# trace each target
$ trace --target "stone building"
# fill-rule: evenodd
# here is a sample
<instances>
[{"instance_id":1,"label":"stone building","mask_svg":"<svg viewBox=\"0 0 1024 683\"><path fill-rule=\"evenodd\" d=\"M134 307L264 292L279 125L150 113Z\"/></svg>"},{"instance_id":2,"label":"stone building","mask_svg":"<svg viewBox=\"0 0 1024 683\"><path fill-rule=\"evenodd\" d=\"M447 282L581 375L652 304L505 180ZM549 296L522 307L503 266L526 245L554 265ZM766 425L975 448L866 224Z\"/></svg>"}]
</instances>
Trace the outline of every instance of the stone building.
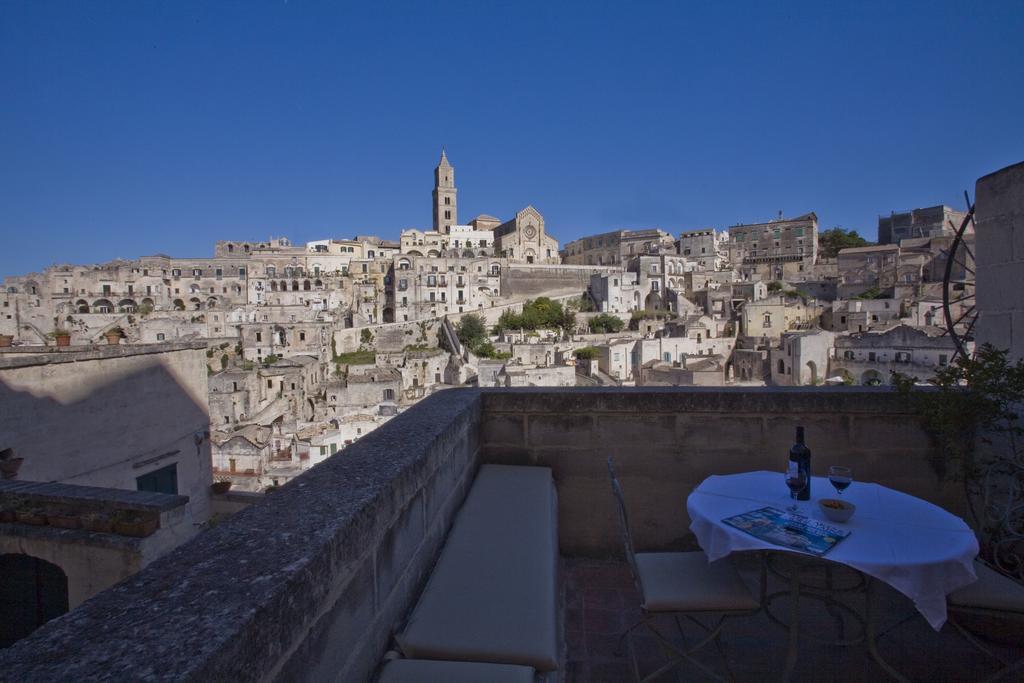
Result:
<instances>
[{"instance_id":1,"label":"stone building","mask_svg":"<svg viewBox=\"0 0 1024 683\"><path fill-rule=\"evenodd\" d=\"M725 384L725 359L719 355L686 358L672 363L661 360L649 361L640 366L637 386L721 386Z\"/></svg>"},{"instance_id":2,"label":"stone building","mask_svg":"<svg viewBox=\"0 0 1024 683\"><path fill-rule=\"evenodd\" d=\"M681 304L680 300L685 298L687 265L684 257L671 254L639 256L631 258L626 264L626 270L637 274L637 285L633 292L633 309L680 311Z\"/></svg>"},{"instance_id":3,"label":"stone building","mask_svg":"<svg viewBox=\"0 0 1024 683\"><path fill-rule=\"evenodd\" d=\"M530 205L517 213L516 217L494 228L494 254L511 260L533 264L560 264L558 241L546 233L544 220L540 213Z\"/></svg>"},{"instance_id":4,"label":"stone building","mask_svg":"<svg viewBox=\"0 0 1024 683\"><path fill-rule=\"evenodd\" d=\"M884 293L892 293L896 283L898 274L900 248L896 243L874 246L842 249L837 258L840 281L838 292L839 297L845 299L863 294L872 288Z\"/></svg>"},{"instance_id":5,"label":"stone building","mask_svg":"<svg viewBox=\"0 0 1024 683\"><path fill-rule=\"evenodd\" d=\"M781 386L811 386L823 384L830 369L830 359L836 334L822 330L806 330L781 334L778 346L771 349L770 356L771 379L773 384Z\"/></svg>"},{"instance_id":6,"label":"stone building","mask_svg":"<svg viewBox=\"0 0 1024 683\"><path fill-rule=\"evenodd\" d=\"M741 271L747 280L756 275L765 280L799 280L817 260L818 232L817 215L812 212L791 219L781 218L763 223L734 225L729 228L729 258L733 267Z\"/></svg>"},{"instance_id":7,"label":"stone building","mask_svg":"<svg viewBox=\"0 0 1024 683\"><path fill-rule=\"evenodd\" d=\"M635 256L666 253L675 251L670 234L657 228L640 230L619 230L581 238L567 243L561 253L562 262L571 265L622 265Z\"/></svg>"},{"instance_id":8,"label":"stone building","mask_svg":"<svg viewBox=\"0 0 1024 683\"><path fill-rule=\"evenodd\" d=\"M781 295L757 301L745 303L740 310L740 326L741 334L746 337L776 339L783 333L816 321L821 312L820 308L814 300L806 301L801 298L789 298Z\"/></svg>"},{"instance_id":9,"label":"stone building","mask_svg":"<svg viewBox=\"0 0 1024 683\"><path fill-rule=\"evenodd\" d=\"M719 270L728 258L727 249L723 249L723 241L713 228L682 232L676 243L677 252L695 265L697 269L714 271Z\"/></svg>"},{"instance_id":10,"label":"stone building","mask_svg":"<svg viewBox=\"0 0 1024 683\"><path fill-rule=\"evenodd\" d=\"M872 329L889 327L901 318L902 306L900 301L895 299L869 299L865 300L837 300L832 303L831 307L823 312L821 318L821 325L823 329L835 332L860 332Z\"/></svg>"},{"instance_id":11,"label":"stone building","mask_svg":"<svg viewBox=\"0 0 1024 683\"><path fill-rule=\"evenodd\" d=\"M389 275L390 285L384 311L385 318L393 317L396 322L420 320L455 313L467 312L491 306L501 296L500 273L505 261L486 257L465 258L461 257L420 257L412 255L401 255L393 258Z\"/></svg>"},{"instance_id":12,"label":"stone building","mask_svg":"<svg viewBox=\"0 0 1024 683\"><path fill-rule=\"evenodd\" d=\"M446 234L450 232L451 226L458 224L457 215L457 190L455 184L455 174L454 169L449 162L443 149L440 161L434 172L435 181L432 195L433 201L433 230L439 233Z\"/></svg>"},{"instance_id":13,"label":"stone building","mask_svg":"<svg viewBox=\"0 0 1024 683\"><path fill-rule=\"evenodd\" d=\"M588 293L596 308L599 312L610 313L626 313L634 310L638 310L643 299L640 293L639 274L635 272L620 271L611 273L599 273L591 275Z\"/></svg>"},{"instance_id":14,"label":"stone building","mask_svg":"<svg viewBox=\"0 0 1024 683\"><path fill-rule=\"evenodd\" d=\"M904 239L950 236L959 228L966 214L944 205L932 206L898 213L894 212L887 216L878 216L878 241L880 245L901 243Z\"/></svg>"},{"instance_id":15,"label":"stone building","mask_svg":"<svg viewBox=\"0 0 1024 683\"><path fill-rule=\"evenodd\" d=\"M576 385L576 374L574 366L564 365L517 365L506 363L497 374L496 381L496 386L505 387L534 387L538 386L555 387L571 387Z\"/></svg>"},{"instance_id":16,"label":"stone building","mask_svg":"<svg viewBox=\"0 0 1024 683\"><path fill-rule=\"evenodd\" d=\"M339 415L355 408L364 410L374 408L383 403L396 403L402 400L402 374L394 367L368 367L366 368L351 368L347 376L340 380L333 380L326 385L325 392L327 405L332 415Z\"/></svg>"},{"instance_id":17,"label":"stone building","mask_svg":"<svg viewBox=\"0 0 1024 683\"><path fill-rule=\"evenodd\" d=\"M838 375L855 384L870 385L890 383L891 375L894 371L923 380L933 377L935 369L949 365L956 351L953 340L939 328L918 328L900 324L886 330L872 331L836 336L830 368L830 375Z\"/></svg>"},{"instance_id":18,"label":"stone building","mask_svg":"<svg viewBox=\"0 0 1024 683\"><path fill-rule=\"evenodd\" d=\"M97 516L112 520L148 518L156 522L154 531L143 539L73 528L0 524L0 554L5 560L3 581L23 581L22 573L13 571L11 560L28 561L35 576L34 589L22 592L14 605L0 600L0 632L26 616L17 610L28 610L33 620L44 603L63 612L135 573L160 556L196 535L211 513L211 456L204 343L168 343L60 349L24 346L0 350L0 450L24 459L14 481L0 482L0 495L11 491L2 487L15 484L18 503L39 505L75 518ZM49 579L40 584L41 569L45 568Z\"/></svg>"}]
</instances>

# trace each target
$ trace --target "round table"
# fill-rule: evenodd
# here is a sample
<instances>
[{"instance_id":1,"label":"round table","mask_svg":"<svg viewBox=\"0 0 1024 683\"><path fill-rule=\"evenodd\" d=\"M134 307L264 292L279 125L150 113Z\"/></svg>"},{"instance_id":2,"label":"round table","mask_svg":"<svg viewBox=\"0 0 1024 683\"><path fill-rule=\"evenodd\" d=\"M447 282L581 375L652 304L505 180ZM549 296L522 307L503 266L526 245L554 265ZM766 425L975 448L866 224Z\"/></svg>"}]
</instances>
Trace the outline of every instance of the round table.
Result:
<instances>
[{"instance_id":1,"label":"round table","mask_svg":"<svg viewBox=\"0 0 1024 683\"><path fill-rule=\"evenodd\" d=\"M946 595L976 580L973 561L978 552L978 543L973 532L962 519L928 502L874 483L856 481L839 497L826 477L812 477L812 500L792 501L782 472L758 471L724 476L712 476L702 482L687 499L690 527L710 561L715 561L733 552L760 551L791 553L812 561L819 559L848 566L867 577L867 640L871 653L888 672L900 677L878 654L875 643L870 591L871 578L885 582L908 597L932 627L938 631L946 620ZM766 507L784 510L795 501L799 508L796 513L851 532L822 558L765 541L724 523L722 519ZM820 498L841 498L858 506L855 515L846 523L832 522L825 517L817 503ZM795 663L796 629L791 628L791 662L787 662L787 669ZM792 587L794 600L799 595L799 580Z\"/></svg>"}]
</instances>

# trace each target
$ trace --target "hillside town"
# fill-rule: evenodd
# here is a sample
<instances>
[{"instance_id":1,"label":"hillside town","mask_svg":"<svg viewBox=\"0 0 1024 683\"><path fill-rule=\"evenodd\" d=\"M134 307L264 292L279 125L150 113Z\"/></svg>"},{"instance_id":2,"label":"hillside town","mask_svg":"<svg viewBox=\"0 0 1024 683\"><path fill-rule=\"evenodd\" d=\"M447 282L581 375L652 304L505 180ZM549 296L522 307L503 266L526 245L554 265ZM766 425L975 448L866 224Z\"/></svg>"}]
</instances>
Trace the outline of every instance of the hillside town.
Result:
<instances>
[{"instance_id":1,"label":"hillside town","mask_svg":"<svg viewBox=\"0 0 1024 683\"><path fill-rule=\"evenodd\" d=\"M881 215L876 245L840 229L822 231L814 211L754 223L668 232L659 228L620 230L587 236L561 245L532 205L504 218L483 214L460 223L454 168L443 151L434 173L431 229L403 229L396 241L366 234L297 244L285 238L215 242L211 257L181 258L161 254L94 265L53 265L42 272L6 277L0 290L0 347L198 344L205 344L213 479L241 491L270 491L350 445L429 394L457 386L792 386L889 384L894 371L924 381L958 353L943 315L969 321L969 296L943 303L943 283L952 277L962 293L973 289L973 261L966 259L947 268L954 235L970 217L946 205ZM974 243L970 226L962 236L968 255Z\"/></svg>"}]
</instances>

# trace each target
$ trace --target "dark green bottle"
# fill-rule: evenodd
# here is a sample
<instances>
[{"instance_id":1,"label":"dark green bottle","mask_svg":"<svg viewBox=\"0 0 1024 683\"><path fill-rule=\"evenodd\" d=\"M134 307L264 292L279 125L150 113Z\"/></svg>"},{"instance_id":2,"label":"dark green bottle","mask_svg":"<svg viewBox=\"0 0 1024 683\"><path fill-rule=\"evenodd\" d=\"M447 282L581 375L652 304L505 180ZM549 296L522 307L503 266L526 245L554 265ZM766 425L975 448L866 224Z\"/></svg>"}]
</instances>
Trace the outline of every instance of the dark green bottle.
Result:
<instances>
[{"instance_id":1,"label":"dark green bottle","mask_svg":"<svg viewBox=\"0 0 1024 683\"><path fill-rule=\"evenodd\" d=\"M799 469L805 473L807 484L797 495L797 500L810 500L811 486L811 477L810 466L811 450L805 445L804 426L796 426L796 443L791 447L790 452L789 459L791 463L796 463Z\"/></svg>"}]
</instances>

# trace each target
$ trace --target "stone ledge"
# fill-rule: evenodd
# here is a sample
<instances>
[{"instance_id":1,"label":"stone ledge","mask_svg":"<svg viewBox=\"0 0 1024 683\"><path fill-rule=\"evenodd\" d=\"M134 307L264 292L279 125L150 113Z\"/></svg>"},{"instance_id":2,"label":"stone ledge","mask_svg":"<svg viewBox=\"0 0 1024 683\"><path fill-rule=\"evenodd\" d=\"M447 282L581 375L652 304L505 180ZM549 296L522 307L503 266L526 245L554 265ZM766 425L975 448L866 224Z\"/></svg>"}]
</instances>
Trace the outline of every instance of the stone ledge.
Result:
<instances>
[{"instance_id":1,"label":"stone ledge","mask_svg":"<svg viewBox=\"0 0 1024 683\"><path fill-rule=\"evenodd\" d=\"M185 505L190 500L188 496L58 483L15 480L0 481L0 500L11 498L22 498L37 502L53 503L74 505L79 504L111 504L120 509L129 509L143 511L168 511Z\"/></svg>"},{"instance_id":2,"label":"stone ledge","mask_svg":"<svg viewBox=\"0 0 1024 683\"><path fill-rule=\"evenodd\" d=\"M149 344L74 346L63 347L39 346L19 346L0 349L0 369L8 369L53 364L155 354L187 350L206 349L208 345L205 341L164 342Z\"/></svg>"},{"instance_id":3,"label":"stone ledge","mask_svg":"<svg viewBox=\"0 0 1024 683\"><path fill-rule=\"evenodd\" d=\"M35 539L54 542L64 545L72 545L101 547L139 553L146 538L131 537L110 533L97 533L79 529L77 530L62 529L49 526L37 526L15 523L0 523L0 536L27 539Z\"/></svg>"},{"instance_id":4,"label":"stone ledge","mask_svg":"<svg viewBox=\"0 0 1024 683\"><path fill-rule=\"evenodd\" d=\"M466 431L465 420L477 421L479 391L463 388L434 394L338 454L288 483L278 491L150 564L146 569L97 596L0 653L0 672L9 680L142 680L153 681L214 680L253 681L269 679L307 636L331 591L348 584L420 485L429 480L437 463L429 462L437 447L455 443L451 429Z\"/></svg>"},{"instance_id":5,"label":"stone ledge","mask_svg":"<svg viewBox=\"0 0 1024 683\"><path fill-rule=\"evenodd\" d=\"M547 388L481 389L482 409L485 414L516 413L588 413L616 412L631 413L670 413L703 412L738 414L756 414L823 413L909 415L916 413L904 397L889 387L868 388L828 387L587 387L583 388Z\"/></svg>"}]
</instances>

